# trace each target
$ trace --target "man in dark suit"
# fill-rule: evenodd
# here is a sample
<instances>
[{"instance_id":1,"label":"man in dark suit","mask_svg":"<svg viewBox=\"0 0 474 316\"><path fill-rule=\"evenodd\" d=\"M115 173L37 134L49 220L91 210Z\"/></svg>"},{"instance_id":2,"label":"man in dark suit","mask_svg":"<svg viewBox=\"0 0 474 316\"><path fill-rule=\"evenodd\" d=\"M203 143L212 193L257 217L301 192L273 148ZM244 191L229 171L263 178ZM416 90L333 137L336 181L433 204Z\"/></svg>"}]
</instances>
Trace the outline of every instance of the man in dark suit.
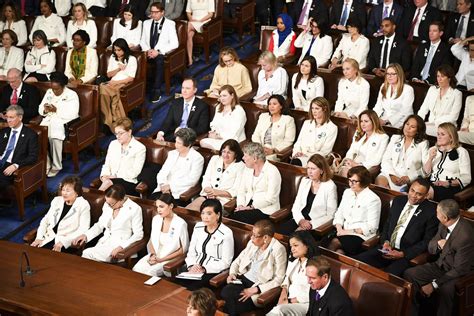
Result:
<instances>
[{"instance_id":1,"label":"man in dark suit","mask_svg":"<svg viewBox=\"0 0 474 316\"><path fill-rule=\"evenodd\" d=\"M331 276L331 267L329 262L323 257L317 257L308 260L306 266L306 275L311 288L309 293L310 297L309 308L306 315L309 316L330 315L347 316L351 316L355 315L351 299L337 281L332 280Z\"/></svg>"},{"instance_id":2,"label":"man in dark suit","mask_svg":"<svg viewBox=\"0 0 474 316\"><path fill-rule=\"evenodd\" d=\"M410 265L410 260L424 252L426 252L428 243L436 232L439 223L436 217L436 204L426 199L428 193L430 188L430 184L427 180L419 178L413 181L411 185L407 196L399 196L394 199L392 203L389 216L385 224L380 237L381 243L381 247L376 247L357 256L356 259L367 263L378 268L382 268L387 272L401 277L403 273Z\"/></svg>"},{"instance_id":3,"label":"man in dark suit","mask_svg":"<svg viewBox=\"0 0 474 316\"><path fill-rule=\"evenodd\" d=\"M444 39L448 41L451 45L457 43L463 39L474 35L474 15L471 17L471 0L457 0L457 12L449 15L446 22L446 29L444 35Z\"/></svg>"},{"instance_id":4,"label":"man in dark suit","mask_svg":"<svg viewBox=\"0 0 474 316\"><path fill-rule=\"evenodd\" d=\"M377 37L383 35L381 27L381 23L384 18L388 17L392 18L396 25L400 23L403 11L403 7L401 6L393 0L385 0L384 2L378 5L374 6L370 13L370 14L366 31L367 36L372 36Z\"/></svg>"},{"instance_id":5,"label":"man in dark suit","mask_svg":"<svg viewBox=\"0 0 474 316\"><path fill-rule=\"evenodd\" d=\"M107 10L108 16L115 17L119 16L120 14L127 5L131 6L131 7L134 12L136 17L140 20L144 20L145 18L145 12L147 5L146 1L142 0L127 0L125 4L122 0L111 0L109 3Z\"/></svg>"},{"instance_id":6,"label":"man in dark suit","mask_svg":"<svg viewBox=\"0 0 474 316\"><path fill-rule=\"evenodd\" d=\"M20 105L23 109L24 113L23 118L23 123L28 123L33 118L39 115L38 112L38 108L41 101L39 92L37 88L29 84L22 82L22 72L14 67L7 72L7 80L9 84L4 86L1 91L0 102L0 118L5 119L3 112L11 105Z\"/></svg>"},{"instance_id":7,"label":"man in dark suit","mask_svg":"<svg viewBox=\"0 0 474 316\"><path fill-rule=\"evenodd\" d=\"M329 19L329 25L331 25L331 29L336 29L340 31L347 31L346 25L347 21L356 21L361 27L360 33L365 33L366 23L367 21L365 5L357 0L335 0L333 4Z\"/></svg>"},{"instance_id":8,"label":"man in dark suit","mask_svg":"<svg viewBox=\"0 0 474 316\"><path fill-rule=\"evenodd\" d=\"M390 63L399 63L405 71L409 71L411 66L411 49L407 42L400 36L395 33L396 25L391 18L385 18L382 22L382 31L384 35L383 37L373 39L370 47L368 66L371 72L380 77L384 77L386 68Z\"/></svg>"},{"instance_id":9,"label":"man in dark suit","mask_svg":"<svg viewBox=\"0 0 474 316\"><path fill-rule=\"evenodd\" d=\"M182 97L173 101L168 112L164 122L157 136L157 140L162 141L167 140L165 141L175 142L175 133L179 128L183 128L185 127L193 129L196 133L196 135L201 135L209 131L209 112L208 105L203 101L195 96L197 89L197 83L195 79L191 78L184 78L181 91Z\"/></svg>"},{"instance_id":10,"label":"man in dark suit","mask_svg":"<svg viewBox=\"0 0 474 316\"><path fill-rule=\"evenodd\" d=\"M457 279L473 271L474 271L474 230L471 223L460 216L459 206L457 202L451 199L442 201L438 204L437 211L437 216L440 224L437 232L428 245L428 250L430 254L439 256L436 261L417 266L409 269L405 271L404 278L408 281L413 283L414 290L412 311L412 315L418 315L418 308L422 297L429 297L434 293L438 294L439 303L437 311L437 316L453 315L453 302L455 290L455 284Z\"/></svg>"},{"instance_id":11,"label":"man in dark suit","mask_svg":"<svg viewBox=\"0 0 474 316\"><path fill-rule=\"evenodd\" d=\"M304 28L308 23L309 18L312 18L319 23L329 23L329 10L324 0L311 0L313 1L305 0L295 0L293 7L293 15L292 17L295 24Z\"/></svg>"},{"instance_id":12,"label":"man in dark suit","mask_svg":"<svg viewBox=\"0 0 474 316\"><path fill-rule=\"evenodd\" d=\"M404 10L400 27L401 35L408 40L412 40L419 41L423 43L429 40L428 35L429 29L429 25L434 21L443 21L442 16L439 10L433 7L428 4L428 0L414 0L414 6L409 6Z\"/></svg>"},{"instance_id":13,"label":"man in dark suit","mask_svg":"<svg viewBox=\"0 0 474 316\"><path fill-rule=\"evenodd\" d=\"M7 127L0 130L0 191L3 191L13 180L12 175L16 170L23 166L35 163L38 159L38 138L36 132L22 124L23 109L17 105L13 105L8 107L6 113Z\"/></svg>"}]
</instances>

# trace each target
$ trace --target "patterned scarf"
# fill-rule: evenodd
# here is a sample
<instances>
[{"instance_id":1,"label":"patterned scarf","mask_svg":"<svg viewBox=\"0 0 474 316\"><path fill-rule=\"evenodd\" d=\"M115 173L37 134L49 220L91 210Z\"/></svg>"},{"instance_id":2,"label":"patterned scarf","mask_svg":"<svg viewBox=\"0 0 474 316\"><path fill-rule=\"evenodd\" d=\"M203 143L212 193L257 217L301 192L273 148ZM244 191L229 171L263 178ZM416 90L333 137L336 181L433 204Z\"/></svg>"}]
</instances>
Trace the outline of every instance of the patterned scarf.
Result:
<instances>
[{"instance_id":1,"label":"patterned scarf","mask_svg":"<svg viewBox=\"0 0 474 316\"><path fill-rule=\"evenodd\" d=\"M74 78L79 79L83 77L85 73L87 51L86 47L83 47L83 48L79 50L73 49L71 54L70 65Z\"/></svg>"}]
</instances>

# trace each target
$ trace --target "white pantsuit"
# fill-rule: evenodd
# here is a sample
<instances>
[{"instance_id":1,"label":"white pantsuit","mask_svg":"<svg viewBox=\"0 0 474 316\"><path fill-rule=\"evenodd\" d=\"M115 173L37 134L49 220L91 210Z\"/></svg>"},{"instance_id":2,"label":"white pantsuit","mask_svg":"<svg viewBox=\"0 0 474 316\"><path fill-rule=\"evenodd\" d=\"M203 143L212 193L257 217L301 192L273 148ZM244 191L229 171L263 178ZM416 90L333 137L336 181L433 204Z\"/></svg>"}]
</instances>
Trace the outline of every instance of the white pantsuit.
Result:
<instances>
[{"instance_id":1,"label":"white pantsuit","mask_svg":"<svg viewBox=\"0 0 474 316\"><path fill-rule=\"evenodd\" d=\"M15 68L21 71L23 70L24 62L24 52L22 49L12 46L9 51L7 55L4 47L0 47L0 76L6 76L9 69Z\"/></svg>"},{"instance_id":2,"label":"white pantsuit","mask_svg":"<svg viewBox=\"0 0 474 316\"><path fill-rule=\"evenodd\" d=\"M54 13L53 12L50 16L46 17L43 15L37 16L29 36L30 42L33 43L33 34L36 30L40 30L44 31L46 35L48 40L56 39L59 41L52 46L56 47L64 44L66 40L66 30L65 26L61 17Z\"/></svg>"},{"instance_id":3,"label":"white pantsuit","mask_svg":"<svg viewBox=\"0 0 474 316\"><path fill-rule=\"evenodd\" d=\"M336 58L342 62L348 58L355 59L359 64L359 68L363 69L367 67L367 57L369 52L370 44L368 39L362 34L358 37L356 41L352 41L351 35L347 33L343 33L340 41L331 58Z\"/></svg>"},{"instance_id":4,"label":"white pantsuit","mask_svg":"<svg viewBox=\"0 0 474 316\"><path fill-rule=\"evenodd\" d=\"M391 85L388 85L385 98L382 93L383 84L380 88L376 105L373 109L381 119L389 121L390 125L397 128L402 128L405 120L409 115L413 114L414 91L412 87L408 84L404 84L402 94L397 98L397 92L393 90Z\"/></svg>"},{"instance_id":5,"label":"white pantsuit","mask_svg":"<svg viewBox=\"0 0 474 316\"><path fill-rule=\"evenodd\" d=\"M382 158L389 141L389 138L387 134L372 133L372 134L368 139L366 133L362 138L357 141L356 140L357 131L355 135L354 135L352 143L347 153L346 152L346 157L353 160L357 163L361 164L368 169L372 167L377 166L381 164Z\"/></svg>"},{"instance_id":6,"label":"white pantsuit","mask_svg":"<svg viewBox=\"0 0 474 316\"><path fill-rule=\"evenodd\" d=\"M292 99L294 107L303 109L305 111L309 111L311 102L315 97L324 97L324 83L323 79L319 76L317 76L308 81L308 80L301 79L298 86L295 89L295 84L298 73L295 73L292 78L292 84L291 82L292 92Z\"/></svg>"},{"instance_id":7,"label":"white pantsuit","mask_svg":"<svg viewBox=\"0 0 474 316\"><path fill-rule=\"evenodd\" d=\"M315 121L306 120L303 124L298 139L294 144L292 156L299 152L303 153L303 156L297 158L301 161L303 166L306 166L307 162L312 155L317 153L323 156L325 156L331 152L337 138L338 130L337 126L331 121L317 127Z\"/></svg>"},{"instance_id":8,"label":"white pantsuit","mask_svg":"<svg viewBox=\"0 0 474 316\"><path fill-rule=\"evenodd\" d=\"M28 39L28 35L25 21L21 19L19 20L14 22L10 24L7 22L1 22L0 20L0 31L2 31L6 29L9 29L15 32L18 38L18 42L15 46L22 46L26 44Z\"/></svg>"},{"instance_id":9,"label":"white pantsuit","mask_svg":"<svg viewBox=\"0 0 474 316\"><path fill-rule=\"evenodd\" d=\"M474 145L474 96L470 96L466 98L465 105L463 120L461 125L461 129L467 129L467 131L459 131L458 134L460 142L468 144Z\"/></svg>"},{"instance_id":10,"label":"white pantsuit","mask_svg":"<svg viewBox=\"0 0 474 316\"><path fill-rule=\"evenodd\" d=\"M370 85L367 80L361 77L358 77L352 81L345 78L341 79L338 84L338 96L335 105L335 112L344 112L350 117L357 117L362 111L366 110L368 105L370 94Z\"/></svg>"},{"instance_id":11,"label":"white pantsuit","mask_svg":"<svg viewBox=\"0 0 474 316\"><path fill-rule=\"evenodd\" d=\"M90 38L90 43L89 41L88 47L94 48L96 47L98 34L96 23L93 19L86 19L82 25L78 25L75 21L71 20L68 22L66 34L66 42L68 49L73 47L72 37L75 32L79 30L83 30L86 31Z\"/></svg>"},{"instance_id":12,"label":"white pantsuit","mask_svg":"<svg viewBox=\"0 0 474 316\"><path fill-rule=\"evenodd\" d=\"M98 72L99 62L97 53L95 49L88 46L86 49L86 59L84 75L78 79L74 77L70 63L71 63L71 57L73 50L72 48L67 52L65 70L64 74L70 79L82 80L83 83L90 83L96 79Z\"/></svg>"},{"instance_id":13,"label":"white pantsuit","mask_svg":"<svg viewBox=\"0 0 474 316\"><path fill-rule=\"evenodd\" d=\"M318 66L319 67L329 61L333 52L333 42L331 36L327 35L321 38L319 34L314 41L313 45L310 45L313 39L313 35L308 32L303 32L295 39L295 47L302 48L301 55L298 61L298 65L299 65L311 47L309 54L315 58Z\"/></svg>"},{"instance_id":14,"label":"white pantsuit","mask_svg":"<svg viewBox=\"0 0 474 316\"><path fill-rule=\"evenodd\" d=\"M273 72L271 76L267 80L265 77L265 71L261 69L258 73L258 87L256 95L254 98L258 98L268 93L270 95L278 94L283 96L286 100L287 93L288 77L286 70L282 67L277 67ZM260 101L254 101L254 103L262 105L267 106L268 99Z\"/></svg>"}]
</instances>

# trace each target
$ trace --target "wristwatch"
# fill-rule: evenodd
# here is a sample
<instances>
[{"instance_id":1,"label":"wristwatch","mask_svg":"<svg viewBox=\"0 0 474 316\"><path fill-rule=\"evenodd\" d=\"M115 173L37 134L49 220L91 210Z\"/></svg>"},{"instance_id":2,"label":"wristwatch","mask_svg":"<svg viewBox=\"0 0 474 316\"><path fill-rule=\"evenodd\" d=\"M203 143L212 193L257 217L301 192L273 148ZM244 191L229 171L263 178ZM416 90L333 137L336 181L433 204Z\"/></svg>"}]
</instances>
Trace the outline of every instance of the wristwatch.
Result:
<instances>
[{"instance_id":1,"label":"wristwatch","mask_svg":"<svg viewBox=\"0 0 474 316\"><path fill-rule=\"evenodd\" d=\"M433 287L435 290L438 289L438 284L436 283L436 279L434 279L431 283Z\"/></svg>"},{"instance_id":2,"label":"wristwatch","mask_svg":"<svg viewBox=\"0 0 474 316\"><path fill-rule=\"evenodd\" d=\"M450 178L448 181L448 186L451 187L452 185L452 181Z\"/></svg>"}]
</instances>

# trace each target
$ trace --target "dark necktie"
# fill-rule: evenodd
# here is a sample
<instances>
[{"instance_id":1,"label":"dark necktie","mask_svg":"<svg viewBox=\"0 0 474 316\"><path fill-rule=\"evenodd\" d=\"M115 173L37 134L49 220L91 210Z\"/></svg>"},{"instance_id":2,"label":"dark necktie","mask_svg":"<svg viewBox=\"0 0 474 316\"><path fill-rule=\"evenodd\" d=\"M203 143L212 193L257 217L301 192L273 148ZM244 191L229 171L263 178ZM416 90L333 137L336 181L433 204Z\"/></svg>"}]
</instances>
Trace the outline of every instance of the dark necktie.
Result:
<instances>
[{"instance_id":1,"label":"dark necktie","mask_svg":"<svg viewBox=\"0 0 474 316\"><path fill-rule=\"evenodd\" d=\"M150 45L152 49L155 47L158 41L158 22L154 21L152 24L152 28L150 41Z\"/></svg>"},{"instance_id":2,"label":"dark necktie","mask_svg":"<svg viewBox=\"0 0 474 316\"><path fill-rule=\"evenodd\" d=\"M463 16L465 15L461 16L457 29L455 34L455 38L460 38L462 33L464 24L464 20L465 16Z\"/></svg>"},{"instance_id":3,"label":"dark necktie","mask_svg":"<svg viewBox=\"0 0 474 316\"><path fill-rule=\"evenodd\" d=\"M418 22L419 17L421 9L418 8L417 11L417 13L413 21L412 22L408 37L408 40L413 40L414 31L415 27Z\"/></svg>"},{"instance_id":4,"label":"dark necktie","mask_svg":"<svg viewBox=\"0 0 474 316\"><path fill-rule=\"evenodd\" d=\"M306 52L305 57L308 56L310 56L311 50L312 47L315 41L316 37L313 36L311 43L307 51Z\"/></svg>"},{"instance_id":5,"label":"dark necktie","mask_svg":"<svg viewBox=\"0 0 474 316\"><path fill-rule=\"evenodd\" d=\"M13 129L12 134L6 148L5 154L1 161L0 162L0 167L3 167L7 161L7 160L12 152L14 151L16 139L16 135L18 131L14 130Z\"/></svg>"},{"instance_id":6,"label":"dark necktie","mask_svg":"<svg viewBox=\"0 0 474 316\"><path fill-rule=\"evenodd\" d=\"M384 69L386 68L388 52L389 50L388 46L389 44L389 39L387 38L385 38L385 40L382 51L382 59L380 63L380 68Z\"/></svg>"},{"instance_id":7,"label":"dark necktie","mask_svg":"<svg viewBox=\"0 0 474 316\"><path fill-rule=\"evenodd\" d=\"M122 2L119 9L119 16L121 16L121 14L122 14L124 10L126 5L127 5L128 0L122 0Z\"/></svg>"}]
</instances>

